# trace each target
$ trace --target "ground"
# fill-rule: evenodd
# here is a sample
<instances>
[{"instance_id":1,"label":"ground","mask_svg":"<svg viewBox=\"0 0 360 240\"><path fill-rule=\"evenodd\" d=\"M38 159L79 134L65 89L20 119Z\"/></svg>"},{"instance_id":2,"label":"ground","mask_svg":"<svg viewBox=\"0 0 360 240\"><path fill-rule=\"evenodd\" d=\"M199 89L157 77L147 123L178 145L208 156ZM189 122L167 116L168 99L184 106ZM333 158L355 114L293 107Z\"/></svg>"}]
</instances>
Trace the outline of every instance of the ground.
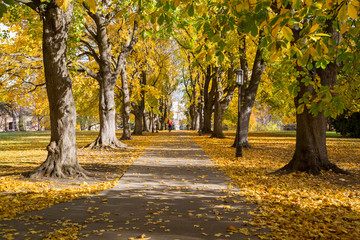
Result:
<instances>
[{"instance_id":1,"label":"ground","mask_svg":"<svg viewBox=\"0 0 360 240\"><path fill-rule=\"evenodd\" d=\"M251 149L244 149L243 158L236 159L234 149L230 147L235 136L234 132L226 132L226 139L211 139L207 136L198 136L196 132L187 132L195 142L199 144L216 164L218 168L231 177L228 187L235 189L238 194L256 204L256 210L246 210L252 219L242 221L242 227L236 226L232 231L249 237L255 229L270 229L268 237L275 239L307 239L311 238L338 239L358 239L360 235L360 172L359 168L360 158L360 139L341 138L333 133L328 140L328 153L331 162L346 170L350 171L352 175L339 175L329 172L316 176L310 176L304 173L281 176L271 174L284 165L290 160L295 148L294 132L255 132L250 134ZM49 133L0 133L0 198L2 203L0 207L0 220L22 217L23 213L48 207L48 206L114 187L117 181L140 154L150 144L157 144L168 141L167 132L160 133L157 138L155 134L147 134L143 136L136 136L134 140L125 142L138 150L114 151L79 150L79 161L85 169L96 172L96 177L89 179L64 179L60 180L40 179L34 181L23 178L20 173L27 171L44 161L46 154L45 148L49 140ZM84 146L97 136L95 132L78 133L78 147ZM0 236L12 239L13 233L7 227L0 225ZM78 232L80 228L71 224L68 228ZM66 228L59 228L57 235ZM206 178L202 174L199 179ZM264 234L257 237L266 237ZM201 239L207 237L203 234Z\"/></svg>"}]
</instances>

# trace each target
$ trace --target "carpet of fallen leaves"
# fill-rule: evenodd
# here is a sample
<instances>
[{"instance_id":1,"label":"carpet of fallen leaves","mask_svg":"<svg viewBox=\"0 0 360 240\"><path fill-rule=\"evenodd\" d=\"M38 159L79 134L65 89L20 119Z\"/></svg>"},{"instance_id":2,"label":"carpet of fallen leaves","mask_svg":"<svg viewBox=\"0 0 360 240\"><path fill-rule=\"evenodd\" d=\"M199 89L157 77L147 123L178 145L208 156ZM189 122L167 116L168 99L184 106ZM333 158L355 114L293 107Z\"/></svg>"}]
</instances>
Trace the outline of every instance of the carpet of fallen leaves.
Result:
<instances>
[{"instance_id":1,"label":"carpet of fallen leaves","mask_svg":"<svg viewBox=\"0 0 360 240\"><path fill-rule=\"evenodd\" d=\"M52 179L48 178L36 179L23 178L22 173L34 169L42 163L46 159L47 153L46 148L50 139L50 132L17 132L15 133L0 133L0 220L9 219L25 212L42 209L61 202L64 202L101 191L113 187L117 181L140 154L147 145L152 141L153 137L149 135L139 136L133 136L133 140L123 142L135 148L130 149L110 150L102 150L78 149L78 157L80 164L95 176L84 179ZM97 132L77 132L77 147L84 146L94 140L97 136Z\"/></svg>"},{"instance_id":2,"label":"carpet of fallen leaves","mask_svg":"<svg viewBox=\"0 0 360 240\"><path fill-rule=\"evenodd\" d=\"M235 149L230 147L233 143L235 132L229 132L224 139L209 138L209 136L197 136L196 132L191 132L192 138L196 141L227 175L231 177L235 186L239 188L241 193L250 200L258 204L261 214L254 214L254 220L250 224L259 227L267 227L272 230L268 237L272 239L360 239L360 139L340 138L327 138L329 160L344 169L349 171L353 175L338 175L331 172L324 172L317 176L312 176L305 173L296 173L280 176L271 174L290 161L295 149L295 134L290 132L270 133L255 132L250 134L249 138L251 149L243 149L243 158L235 158Z\"/></svg>"}]
</instances>

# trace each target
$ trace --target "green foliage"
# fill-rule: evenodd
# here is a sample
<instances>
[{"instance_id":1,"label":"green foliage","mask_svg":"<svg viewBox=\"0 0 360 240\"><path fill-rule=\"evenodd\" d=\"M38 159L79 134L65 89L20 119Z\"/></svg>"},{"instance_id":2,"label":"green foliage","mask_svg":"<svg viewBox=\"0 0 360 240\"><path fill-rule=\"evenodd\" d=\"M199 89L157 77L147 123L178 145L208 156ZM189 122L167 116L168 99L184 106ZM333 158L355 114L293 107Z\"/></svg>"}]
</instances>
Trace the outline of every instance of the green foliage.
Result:
<instances>
[{"instance_id":1,"label":"green foliage","mask_svg":"<svg viewBox=\"0 0 360 240\"><path fill-rule=\"evenodd\" d=\"M340 115L336 118L335 119L331 119L331 121L336 131L337 132L341 133L343 136L347 136L356 138L360 138L360 112L355 112L349 116L349 113L344 113Z\"/></svg>"}]
</instances>

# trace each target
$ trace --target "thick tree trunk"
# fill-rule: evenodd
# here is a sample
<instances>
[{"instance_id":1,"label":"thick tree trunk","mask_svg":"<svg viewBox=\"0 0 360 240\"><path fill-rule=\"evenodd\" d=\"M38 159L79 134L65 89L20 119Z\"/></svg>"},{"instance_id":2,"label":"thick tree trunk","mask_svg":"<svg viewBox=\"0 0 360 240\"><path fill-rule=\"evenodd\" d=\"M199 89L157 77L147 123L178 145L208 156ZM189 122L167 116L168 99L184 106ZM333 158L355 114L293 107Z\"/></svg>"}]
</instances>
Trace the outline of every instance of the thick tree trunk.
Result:
<instances>
[{"instance_id":1,"label":"thick tree trunk","mask_svg":"<svg viewBox=\"0 0 360 240\"><path fill-rule=\"evenodd\" d=\"M100 84L100 90L99 109L100 127L100 131L98 136L96 140L87 146L85 147L94 148L109 148L128 147L119 141L116 136L115 110L114 89L114 84L104 80L99 82Z\"/></svg>"},{"instance_id":2,"label":"thick tree trunk","mask_svg":"<svg viewBox=\"0 0 360 240\"><path fill-rule=\"evenodd\" d=\"M309 110L305 104L303 113L296 115L297 122L296 133L296 146L294 155L291 161L278 171L289 173L292 172L301 171L316 175L320 173L323 170L331 170L337 173L348 173L329 161L327 154L326 141L326 137L327 121L322 110L315 117ZM326 86L332 89L337 83L337 75L339 70L339 66L334 58L334 61L329 63L325 69L320 68L311 70L309 74L313 81L315 82L316 74L320 77L320 82L321 86ZM317 94L312 84L307 86L302 82L303 77L299 76L297 79L300 87L300 91L294 100L296 109L302 104L304 104L301 100L305 93L310 93L311 98L315 99ZM341 43L341 35L333 25L334 23L332 18L326 20L325 29L328 34L330 34L334 44L334 48ZM298 66L296 70L300 73L309 71ZM301 30L295 30L296 35L295 40L299 38Z\"/></svg>"},{"instance_id":3,"label":"thick tree trunk","mask_svg":"<svg viewBox=\"0 0 360 240\"><path fill-rule=\"evenodd\" d=\"M17 121L15 113L15 111L13 111L12 116L13 120L12 129L13 131L17 131L18 129L17 125Z\"/></svg>"},{"instance_id":4,"label":"thick tree trunk","mask_svg":"<svg viewBox=\"0 0 360 240\"><path fill-rule=\"evenodd\" d=\"M309 112L309 109L305 106L304 111L300 114L296 115L297 124L296 131L296 145L295 152L291 161L285 166L278 171L287 173L301 171L316 175L320 173L323 170L331 170L337 173L347 173L347 172L339 168L328 160L326 144L326 135L327 121L324 115L324 112L320 112L315 116ZM325 70L317 69L319 75L321 80L321 85L326 86L333 86L337 81L337 76L338 66L334 63L330 63ZM307 86L300 80L303 78L299 77L300 91L294 102L297 109L300 106L301 102L299 102L306 92L310 92L314 97L316 93L311 84Z\"/></svg>"},{"instance_id":5,"label":"thick tree trunk","mask_svg":"<svg viewBox=\"0 0 360 240\"><path fill-rule=\"evenodd\" d=\"M31 177L40 177L44 176L55 177L62 177L85 176L86 173L79 164L77 158L75 133L76 119L75 105L72 92L72 83L67 70L66 51L68 31L70 25L73 8L71 3L66 12L58 8L55 1L51 1L42 16L43 24L43 52L46 86L50 108L51 130L51 137L50 144L47 146L48 154L46 161L39 166L35 171L30 174Z\"/></svg>"},{"instance_id":6,"label":"thick tree trunk","mask_svg":"<svg viewBox=\"0 0 360 240\"><path fill-rule=\"evenodd\" d=\"M142 123L143 121L143 117L142 113L141 115L137 114L139 115L135 115L135 126L133 134L136 135L142 135L143 129Z\"/></svg>"},{"instance_id":7,"label":"thick tree trunk","mask_svg":"<svg viewBox=\"0 0 360 240\"><path fill-rule=\"evenodd\" d=\"M223 138L225 137L222 129L223 114L224 112L223 110L220 102L216 101L215 103L214 120L214 129L212 134L211 137L219 138Z\"/></svg>"}]
</instances>

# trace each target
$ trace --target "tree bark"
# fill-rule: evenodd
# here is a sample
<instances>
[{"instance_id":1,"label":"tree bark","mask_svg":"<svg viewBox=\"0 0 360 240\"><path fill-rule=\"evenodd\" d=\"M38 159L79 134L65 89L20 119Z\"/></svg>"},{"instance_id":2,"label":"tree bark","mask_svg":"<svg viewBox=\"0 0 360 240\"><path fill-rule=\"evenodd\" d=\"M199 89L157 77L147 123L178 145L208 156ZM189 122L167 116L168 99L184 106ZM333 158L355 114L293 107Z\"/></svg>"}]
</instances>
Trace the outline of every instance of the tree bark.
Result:
<instances>
[{"instance_id":1,"label":"tree bark","mask_svg":"<svg viewBox=\"0 0 360 240\"><path fill-rule=\"evenodd\" d=\"M105 16L99 11L94 14L90 11L87 11L88 15L92 18L96 26L96 32L95 36L97 45L99 50L99 55L94 58L98 58L99 72L95 73L88 68L86 72L92 77L97 80L100 86L99 108L100 130L98 136L95 141L86 146L86 148L109 148L128 147L119 141L116 136L116 123L115 119L116 115L115 110L116 109L115 102L115 95L114 91L116 80L118 75L112 70L112 59L111 46L109 41L107 28L108 22ZM92 51L91 47L84 44Z\"/></svg>"},{"instance_id":2,"label":"tree bark","mask_svg":"<svg viewBox=\"0 0 360 240\"><path fill-rule=\"evenodd\" d=\"M240 119L241 125L240 123L241 145L243 147L251 147L248 139L248 135L250 118L255 101L259 84L266 67L265 63L262 56L262 52L258 46L255 57L251 76L250 81L248 86L244 85L242 88L242 94L241 92L242 100L242 106L241 110ZM241 66L244 71L245 76L246 83L248 78L247 75L248 70L246 58L242 58L241 61L242 62ZM238 133L237 131L234 143L232 147L236 147L238 140ZM243 50L243 54L246 54L246 50Z\"/></svg>"},{"instance_id":3,"label":"tree bark","mask_svg":"<svg viewBox=\"0 0 360 240\"><path fill-rule=\"evenodd\" d=\"M329 161L327 153L326 142L326 136L327 122L323 110L316 115L313 115L305 104L303 113L296 113L297 126L296 129L296 143L295 152L291 161L278 171L287 173L301 171L315 175L319 174L322 170L331 170L337 173L347 174L348 172L341 169ZM339 70L339 65L337 64L335 58L333 61L328 64L325 69L317 68L309 72L301 67L297 66L297 71L299 72L298 83L300 87L300 91L294 100L296 109L304 102L300 101L306 92L315 99L317 92L311 84L307 86L302 82L303 78L301 72L305 73L307 72L314 82L317 74L320 78L320 82L321 86L327 86L332 89L337 83L337 77ZM334 23L334 19L328 19L327 18L324 31L330 34L333 41L333 48L336 49L336 46L340 44L341 40L341 35L333 25ZM297 33L295 39L299 38L301 30L292 30Z\"/></svg>"},{"instance_id":4,"label":"tree bark","mask_svg":"<svg viewBox=\"0 0 360 240\"><path fill-rule=\"evenodd\" d=\"M140 85L141 83L141 98L140 103L138 103L132 102L133 112L135 116L135 126L133 134L136 135L142 135L143 129L143 118L145 107L145 96L146 92L145 91L145 87L147 83L147 76L145 71L142 71L142 75Z\"/></svg>"},{"instance_id":5,"label":"tree bark","mask_svg":"<svg viewBox=\"0 0 360 240\"><path fill-rule=\"evenodd\" d=\"M212 82L211 88L209 92L209 90L210 84L213 77L211 74L212 74L211 68L210 65L207 69L206 78L205 76L204 93L204 120L203 124L204 124L202 133L209 133L213 132L211 130L212 116L214 104L214 100L216 88L216 82L214 79Z\"/></svg>"},{"instance_id":6,"label":"tree bark","mask_svg":"<svg viewBox=\"0 0 360 240\"><path fill-rule=\"evenodd\" d=\"M127 147L127 145L122 143L118 140L116 136L115 109L114 90L115 84L109 82L105 80L100 81L100 90L99 109L100 125L100 129L99 134L96 140L87 146L85 147L94 148L114 148Z\"/></svg>"},{"instance_id":7,"label":"tree bark","mask_svg":"<svg viewBox=\"0 0 360 240\"><path fill-rule=\"evenodd\" d=\"M19 106L19 131L24 131L26 130L24 124L24 118L23 107Z\"/></svg>"},{"instance_id":8,"label":"tree bark","mask_svg":"<svg viewBox=\"0 0 360 240\"><path fill-rule=\"evenodd\" d=\"M331 170L337 173L347 173L347 172L339 168L328 160L326 144L326 136L327 120L325 117L324 112L320 112L315 117L309 110L305 105L304 111L300 114L296 115L297 124L296 131L296 143L295 152L291 161L278 171L287 173L301 171L315 175L319 174L322 170ZM320 77L322 85L329 86L331 82L336 81L338 68L335 63L330 63L325 70L318 69L318 73ZM306 92L310 92L312 95L316 94L311 84L306 87L299 77L300 91L294 101L297 109L301 104L299 101Z\"/></svg>"},{"instance_id":9,"label":"tree bark","mask_svg":"<svg viewBox=\"0 0 360 240\"><path fill-rule=\"evenodd\" d=\"M43 55L46 86L50 108L51 130L51 137L50 144L47 146L48 154L46 161L39 166L34 172L30 173L30 177L40 177L44 176L55 177L62 177L85 176L87 172L78 164L77 155L75 134L76 120L76 114L75 105L72 92L72 83L68 73L66 54L67 38L73 10L73 6L71 3L65 12L56 6L56 1L51 1L41 15L43 22Z\"/></svg>"},{"instance_id":10,"label":"tree bark","mask_svg":"<svg viewBox=\"0 0 360 240\"><path fill-rule=\"evenodd\" d=\"M233 96L234 91L236 87L233 77L233 69L229 69L228 71L228 75L227 82L228 86L224 89L223 90L222 78L222 74L220 69L218 69L218 74L216 78L216 95L214 103L215 107L214 116L214 129L212 134L211 137L220 138L224 138L223 128L222 130L223 115L225 111L229 105Z\"/></svg>"},{"instance_id":11,"label":"tree bark","mask_svg":"<svg viewBox=\"0 0 360 240\"><path fill-rule=\"evenodd\" d=\"M123 93L122 104L123 102L123 110L122 114L123 124L123 134L121 138L123 140L130 140L131 138L131 129L130 120L131 108L129 88L127 76L126 65L126 60L124 59L123 67L121 72L121 76Z\"/></svg>"}]
</instances>

